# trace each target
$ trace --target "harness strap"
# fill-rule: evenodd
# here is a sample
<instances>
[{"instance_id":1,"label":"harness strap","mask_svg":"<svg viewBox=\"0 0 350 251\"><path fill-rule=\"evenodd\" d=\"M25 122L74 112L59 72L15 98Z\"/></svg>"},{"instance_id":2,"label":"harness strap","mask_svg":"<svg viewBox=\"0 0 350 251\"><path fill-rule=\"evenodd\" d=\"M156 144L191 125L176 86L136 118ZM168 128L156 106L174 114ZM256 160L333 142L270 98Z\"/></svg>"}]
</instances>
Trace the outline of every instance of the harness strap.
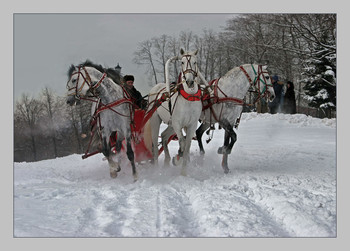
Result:
<instances>
[{"instance_id":1,"label":"harness strap","mask_svg":"<svg viewBox=\"0 0 350 251\"><path fill-rule=\"evenodd\" d=\"M251 86L253 83L253 82L246 70L245 70L243 66L238 67L241 69L246 76Z\"/></svg>"},{"instance_id":2,"label":"harness strap","mask_svg":"<svg viewBox=\"0 0 350 251\"><path fill-rule=\"evenodd\" d=\"M90 76L87 71L85 67L82 67L85 73L85 79L87 80L87 84L91 83L92 81Z\"/></svg>"},{"instance_id":3,"label":"harness strap","mask_svg":"<svg viewBox=\"0 0 350 251\"><path fill-rule=\"evenodd\" d=\"M122 99L121 99L110 103L105 105L104 104L96 110L95 115L97 115L103 111L109 109L116 112L116 111L112 109L114 107L120 105L124 103L128 103L133 105L133 104L132 100L128 99L124 99L126 98ZM120 115L122 115L121 113Z\"/></svg>"},{"instance_id":4,"label":"harness strap","mask_svg":"<svg viewBox=\"0 0 350 251\"><path fill-rule=\"evenodd\" d=\"M93 86L91 86L91 88L96 89L99 87L107 75L105 72L102 77L99 81L100 82L96 82L98 83Z\"/></svg>"},{"instance_id":5,"label":"harness strap","mask_svg":"<svg viewBox=\"0 0 350 251\"><path fill-rule=\"evenodd\" d=\"M235 105L245 105L245 103L243 99L241 99L233 97L229 97L220 89L218 85L218 80L219 82L220 78L212 80L207 84L214 90L214 95L212 96L208 95L204 95L202 98L202 102L204 101L208 101L208 104L204 106L203 106L202 110L205 110L209 108L213 105L218 103L222 103L227 102L235 103ZM223 98L219 98L218 95L218 91L220 91L224 96Z\"/></svg>"}]
</instances>

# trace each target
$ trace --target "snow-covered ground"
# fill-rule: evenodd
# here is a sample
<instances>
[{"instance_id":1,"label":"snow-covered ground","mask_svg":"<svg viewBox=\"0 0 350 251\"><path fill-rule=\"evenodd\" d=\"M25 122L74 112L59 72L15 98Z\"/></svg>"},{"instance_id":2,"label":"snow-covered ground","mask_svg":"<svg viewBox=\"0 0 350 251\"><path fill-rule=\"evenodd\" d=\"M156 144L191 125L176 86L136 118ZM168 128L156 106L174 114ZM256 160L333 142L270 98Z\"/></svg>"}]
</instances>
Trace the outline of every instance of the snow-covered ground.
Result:
<instances>
[{"instance_id":1,"label":"snow-covered ground","mask_svg":"<svg viewBox=\"0 0 350 251\"><path fill-rule=\"evenodd\" d=\"M180 175L180 167L154 167L149 164L138 165L139 180L134 184L130 168L124 168L116 179L110 179L107 161L103 161L101 154L82 160L80 155L76 155L31 163L14 163L14 237L21 237L333 237L337 237L336 190L336 120L318 119L303 115L267 114L248 113L243 115L238 132L238 140L229 158L231 172L225 176L221 167L221 155L216 154L217 148L223 144L223 130L215 130L213 141L204 145L207 152L203 160L199 155L197 143L193 140L191 150L191 162L186 177ZM172 156L177 152L178 142L173 140L169 145ZM163 153L160 157L160 164L163 160Z\"/></svg>"}]
</instances>

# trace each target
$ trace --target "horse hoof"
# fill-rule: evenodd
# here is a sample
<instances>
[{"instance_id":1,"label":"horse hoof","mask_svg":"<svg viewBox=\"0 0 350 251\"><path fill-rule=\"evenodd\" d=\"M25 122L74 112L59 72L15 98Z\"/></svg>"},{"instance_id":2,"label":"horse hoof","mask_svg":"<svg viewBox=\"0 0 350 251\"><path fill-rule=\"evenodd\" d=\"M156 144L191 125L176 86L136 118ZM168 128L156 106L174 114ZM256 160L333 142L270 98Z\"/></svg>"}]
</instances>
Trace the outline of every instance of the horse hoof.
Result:
<instances>
[{"instance_id":1,"label":"horse hoof","mask_svg":"<svg viewBox=\"0 0 350 251\"><path fill-rule=\"evenodd\" d=\"M117 178L118 174L118 171L114 170L110 171L110 177L113 178Z\"/></svg>"},{"instance_id":2,"label":"horse hoof","mask_svg":"<svg viewBox=\"0 0 350 251\"><path fill-rule=\"evenodd\" d=\"M177 166L182 165L183 159L183 158L178 155L177 154L174 158L173 156L172 162L174 166Z\"/></svg>"},{"instance_id":3,"label":"horse hoof","mask_svg":"<svg viewBox=\"0 0 350 251\"><path fill-rule=\"evenodd\" d=\"M170 167L170 161L164 161L163 167L164 166L166 168Z\"/></svg>"},{"instance_id":4,"label":"horse hoof","mask_svg":"<svg viewBox=\"0 0 350 251\"><path fill-rule=\"evenodd\" d=\"M225 168L224 166L223 170L224 168L224 173L226 174L230 173L229 167L228 169L227 167Z\"/></svg>"},{"instance_id":5,"label":"horse hoof","mask_svg":"<svg viewBox=\"0 0 350 251\"><path fill-rule=\"evenodd\" d=\"M135 183L138 179L138 174L136 172L135 174L133 174L134 181Z\"/></svg>"},{"instance_id":6,"label":"horse hoof","mask_svg":"<svg viewBox=\"0 0 350 251\"><path fill-rule=\"evenodd\" d=\"M220 154L231 154L231 150L226 149L228 148L223 147L219 147L217 153Z\"/></svg>"},{"instance_id":7,"label":"horse hoof","mask_svg":"<svg viewBox=\"0 0 350 251\"><path fill-rule=\"evenodd\" d=\"M219 147L217 151L218 154L223 154L223 147Z\"/></svg>"}]
</instances>

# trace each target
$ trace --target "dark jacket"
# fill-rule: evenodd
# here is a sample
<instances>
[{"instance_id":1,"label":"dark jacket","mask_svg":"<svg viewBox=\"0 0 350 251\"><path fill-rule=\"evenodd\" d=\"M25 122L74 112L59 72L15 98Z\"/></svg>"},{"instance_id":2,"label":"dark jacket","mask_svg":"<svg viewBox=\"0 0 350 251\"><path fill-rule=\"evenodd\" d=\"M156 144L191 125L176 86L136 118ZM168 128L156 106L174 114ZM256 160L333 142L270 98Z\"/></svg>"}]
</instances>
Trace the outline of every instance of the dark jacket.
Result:
<instances>
[{"instance_id":1,"label":"dark jacket","mask_svg":"<svg viewBox=\"0 0 350 251\"><path fill-rule=\"evenodd\" d=\"M280 111L279 110L282 98L283 92L283 84L278 82L278 80L274 82L273 81L273 86L275 94L275 99L271 102L269 104L270 112L273 114L275 114Z\"/></svg>"},{"instance_id":2,"label":"dark jacket","mask_svg":"<svg viewBox=\"0 0 350 251\"><path fill-rule=\"evenodd\" d=\"M147 101L143 99L143 98L140 92L133 86L131 89L127 87L123 87L134 101L137 106L142 109L146 109L147 105Z\"/></svg>"},{"instance_id":3,"label":"dark jacket","mask_svg":"<svg viewBox=\"0 0 350 251\"><path fill-rule=\"evenodd\" d=\"M287 84L287 86L290 85L288 89L288 86L284 97L283 109L283 112L289 114L295 114L296 112L296 102L294 89L294 85L292 82L288 81Z\"/></svg>"}]
</instances>

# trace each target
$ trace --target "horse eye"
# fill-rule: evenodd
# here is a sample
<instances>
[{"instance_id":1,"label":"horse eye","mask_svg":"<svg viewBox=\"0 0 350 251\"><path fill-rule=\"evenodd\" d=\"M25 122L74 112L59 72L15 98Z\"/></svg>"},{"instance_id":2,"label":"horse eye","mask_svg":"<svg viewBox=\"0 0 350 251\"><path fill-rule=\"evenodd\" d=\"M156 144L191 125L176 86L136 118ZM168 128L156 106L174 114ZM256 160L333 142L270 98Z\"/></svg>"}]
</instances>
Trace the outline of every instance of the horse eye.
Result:
<instances>
[{"instance_id":1,"label":"horse eye","mask_svg":"<svg viewBox=\"0 0 350 251\"><path fill-rule=\"evenodd\" d=\"M266 79L269 79L269 76L266 76Z\"/></svg>"},{"instance_id":2,"label":"horse eye","mask_svg":"<svg viewBox=\"0 0 350 251\"><path fill-rule=\"evenodd\" d=\"M75 83L76 81L76 79L74 79L73 78L72 83Z\"/></svg>"}]
</instances>

